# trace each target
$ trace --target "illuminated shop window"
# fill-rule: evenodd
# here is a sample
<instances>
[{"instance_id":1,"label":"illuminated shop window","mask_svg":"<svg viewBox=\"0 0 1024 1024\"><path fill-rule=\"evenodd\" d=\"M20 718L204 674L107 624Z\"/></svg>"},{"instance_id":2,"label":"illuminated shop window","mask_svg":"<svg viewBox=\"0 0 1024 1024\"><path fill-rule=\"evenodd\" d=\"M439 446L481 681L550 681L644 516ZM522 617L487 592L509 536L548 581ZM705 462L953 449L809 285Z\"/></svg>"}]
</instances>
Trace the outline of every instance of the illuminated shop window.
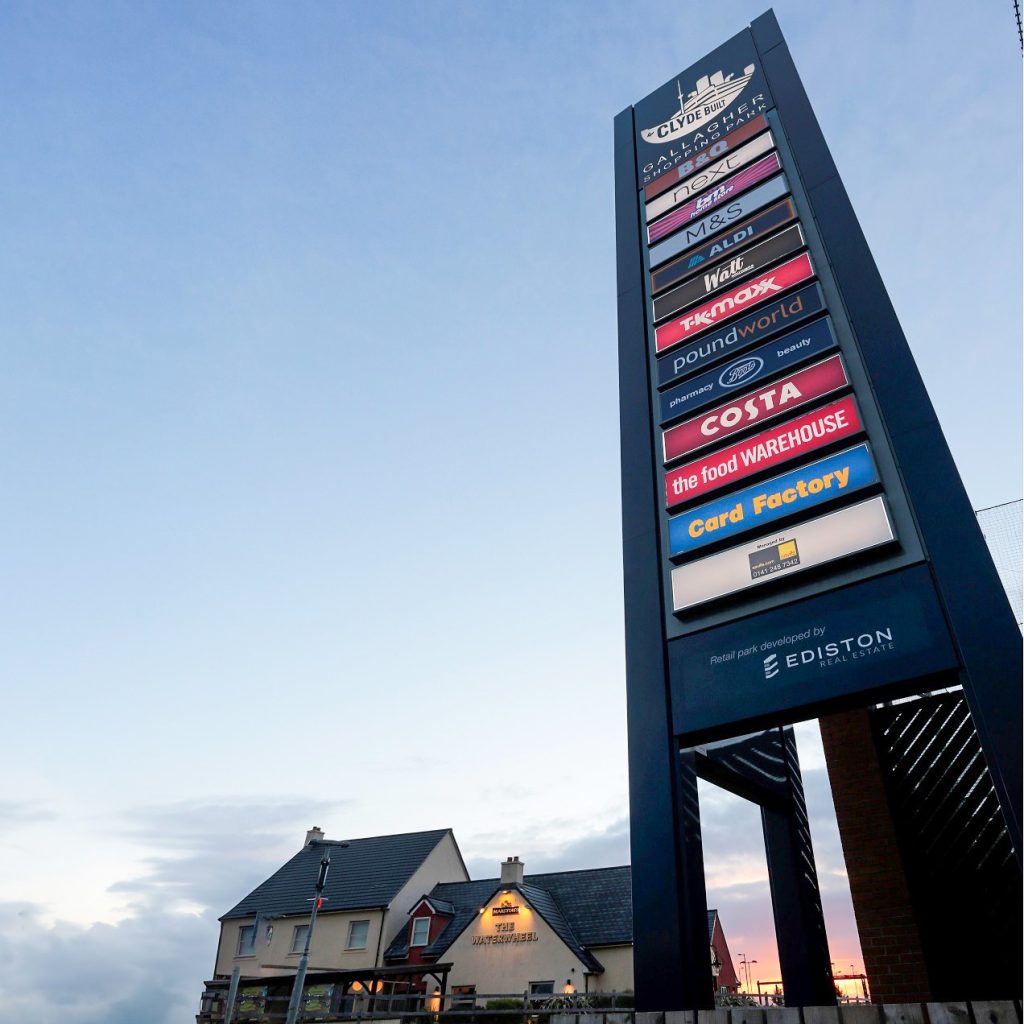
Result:
<instances>
[{"instance_id":1,"label":"illuminated shop window","mask_svg":"<svg viewBox=\"0 0 1024 1024\"><path fill-rule=\"evenodd\" d=\"M366 949L367 947L369 928L369 920L356 920L350 922L349 927L346 949L353 950Z\"/></svg>"}]
</instances>

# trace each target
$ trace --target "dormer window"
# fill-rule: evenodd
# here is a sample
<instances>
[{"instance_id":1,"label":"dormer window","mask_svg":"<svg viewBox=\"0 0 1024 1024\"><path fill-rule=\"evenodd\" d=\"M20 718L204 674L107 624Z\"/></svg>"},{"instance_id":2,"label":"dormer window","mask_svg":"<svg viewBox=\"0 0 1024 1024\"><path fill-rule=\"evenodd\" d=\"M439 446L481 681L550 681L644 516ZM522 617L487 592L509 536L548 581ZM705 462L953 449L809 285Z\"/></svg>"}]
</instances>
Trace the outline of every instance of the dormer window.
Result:
<instances>
[{"instance_id":1,"label":"dormer window","mask_svg":"<svg viewBox=\"0 0 1024 1024\"><path fill-rule=\"evenodd\" d=\"M429 942L430 917L419 917L413 919L410 946L426 946Z\"/></svg>"}]
</instances>

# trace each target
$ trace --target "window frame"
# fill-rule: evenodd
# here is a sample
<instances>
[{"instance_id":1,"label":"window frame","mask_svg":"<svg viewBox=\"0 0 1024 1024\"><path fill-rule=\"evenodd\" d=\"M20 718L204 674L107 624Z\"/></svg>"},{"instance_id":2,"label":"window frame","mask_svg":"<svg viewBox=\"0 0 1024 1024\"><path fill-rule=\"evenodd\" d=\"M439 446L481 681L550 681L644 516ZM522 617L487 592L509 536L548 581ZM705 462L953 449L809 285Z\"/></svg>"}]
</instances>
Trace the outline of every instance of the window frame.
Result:
<instances>
[{"instance_id":1,"label":"window frame","mask_svg":"<svg viewBox=\"0 0 1024 1024\"><path fill-rule=\"evenodd\" d=\"M369 947L370 919L358 919L348 921L348 927L345 948L346 951L364 951ZM362 945L352 945L354 926L366 924L366 933Z\"/></svg>"},{"instance_id":2,"label":"window frame","mask_svg":"<svg viewBox=\"0 0 1024 1024\"><path fill-rule=\"evenodd\" d=\"M420 916L413 918L410 935L410 948L415 947L424 947L430 944L430 924L433 919L429 916ZM426 932L421 942L416 940L416 935L417 925L421 922L426 922Z\"/></svg>"},{"instance_id":3,"label":"window frame","mask_svg":"<svg viewBox=\"0 0 1024 1024\"><path fill-rule=\"evenodd\" d=\"M554 995L555 980L544 980L540 981L529 981L529 995L533 996ZM536 988L539 986L550 986L550 988Z\"/></svg>"},{"instance_id":4,"label":"window frame","mask_svg":"<svg viewBox=\"0 0 1024 1024\"><path fill-rule=\"evenodd\" d=\"M255 923L240 926L239 929L236 944L235 958L250 957L256 956L256 927ZM249 940L247 944L247 950L243 950L243 937L247 931L249 934Z\"/></svg>"},{"instance_id":5,"label":"window frame","mask_svg":"<svg viewBox=\"0 0 1024 1024\"><path fill-rule=\"evenodd\" d=\"M304 924L297 924L293 926L293 930L292 941L289 955L299 955L303 952L305 941L305 934L307 934L310 926L308 922ZM301 941L299 941L299 933L305 928L305 932L302 936Z\"/></svg>"}]
</instances>

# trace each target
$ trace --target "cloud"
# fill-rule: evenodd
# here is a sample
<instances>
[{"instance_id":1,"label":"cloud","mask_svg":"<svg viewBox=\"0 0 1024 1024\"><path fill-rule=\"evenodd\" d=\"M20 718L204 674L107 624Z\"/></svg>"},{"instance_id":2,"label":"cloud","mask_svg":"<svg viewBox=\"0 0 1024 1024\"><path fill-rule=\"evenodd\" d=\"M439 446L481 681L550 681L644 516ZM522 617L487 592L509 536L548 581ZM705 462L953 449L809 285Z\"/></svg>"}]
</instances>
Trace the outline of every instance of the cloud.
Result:
<instances>
[{"instance_id":1,"label":"cloud","mask_svg":"<svg viewBox=\"0 0 1024 1024\"><path fill-rule=\"evenodd\" d=\"M35 802L6 800L0 800L0 826L4 827L53 820L56 816L51 810Z\"/></svg>"},{"instance_id":2,"label":"cloud","mask_svg":"<svg viewBox=\"0 0 1024 1024\"><path fill-rule=\"evenodd\" d=\"M475 844L493 846L498 839L504 849L519 849L528 874L624 865L630 862L629 833L629 818L624 816L600 830L579 835L552 847L539 830L530 829L525 833L534 835L532 848L523 845L523 832L479 835L471 837L465 845L466 850L472 849ZM497 877L502 856L468 855L465 860L471 877L477 879Z\"/></svg>"},{"instance_id":3,"label":"cloud","mask_svg":"<svg viewBox=\"0 0 1024 1024\"><path fill-rule=\"evenodd\" d=\"M318 821L331 835L330 820L339 816L340 803L316 803L300 798L269 803L233 800L186 802L136 810L117 823L114 831L155 851L140 862L140 876L116 882L112 889L129 897L130 916L117 924L76 925L59 920L49 927L45 922L55 909L31 902L0 902L0 961L6 966L0 981L0 998L5 1020L57 1024L174 1024L191 1019L197 1011L203 983L212 971L219 931L218 918L299 849L307 827Z\"/></svg>"}]
</instances>

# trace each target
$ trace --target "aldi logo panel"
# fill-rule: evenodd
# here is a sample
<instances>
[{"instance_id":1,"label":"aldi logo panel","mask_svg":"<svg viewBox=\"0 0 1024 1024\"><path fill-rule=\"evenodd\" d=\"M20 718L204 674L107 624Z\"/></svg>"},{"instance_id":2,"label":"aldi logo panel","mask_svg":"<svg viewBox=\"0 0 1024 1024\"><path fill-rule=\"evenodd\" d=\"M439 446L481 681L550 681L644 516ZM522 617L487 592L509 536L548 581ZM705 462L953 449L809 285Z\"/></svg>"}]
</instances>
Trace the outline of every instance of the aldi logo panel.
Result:
<instances>
[{"instance_id":1,"label":"aldi logo panel","mask_svg":"<svg viewBox=\"0 0 1024 1024\"><path fill-rule=\"evenodd\" d=\"M806 245L800 224L794 224L783 231L751 248L735 254L725 261L708 268L692 280L677 287L653 300L653 311L655 322L677 313L721 290L729 284L747 277L797 252Z\"/></svg>"},{"instance_id":2,"label":"aldi logo panel","mask_svg":"<svg viewBox=\"0 0 1024 1024\"><path fill-rule=\"evenodd\" d=\"M786 199L761 213L734 226L726 233L716 237L705 245L666 265L650 274L651 294L656 294L701 272L706 263L746 247L796 218L797 213L792 199Z\"/></svg>"},{"instance_id":3,"label":"aldi logo panel","mask_svg":"<svg viewBox=\"0 0 1024 1024\"><path fill-rule=\"evenodd\" d=\"M649 247L650 266L655 267L702 243L710 240L727 229L734 223L783 197L790 191L789 184L783 173L738 197L727 205L716 210L707 216L684 227L664 241Z\"/></svg>"}]
</instances>

